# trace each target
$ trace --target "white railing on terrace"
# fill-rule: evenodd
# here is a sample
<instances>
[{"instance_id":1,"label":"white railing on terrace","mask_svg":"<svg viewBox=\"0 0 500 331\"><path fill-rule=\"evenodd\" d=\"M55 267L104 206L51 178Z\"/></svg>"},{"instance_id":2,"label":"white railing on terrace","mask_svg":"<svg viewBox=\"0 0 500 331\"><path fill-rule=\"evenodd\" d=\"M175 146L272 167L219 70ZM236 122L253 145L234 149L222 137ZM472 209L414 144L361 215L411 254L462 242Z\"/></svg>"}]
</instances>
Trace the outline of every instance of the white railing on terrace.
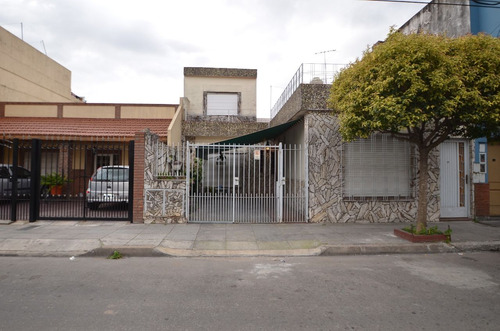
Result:
<instances>
[{"instance_id":1,"label":"white railing on terrace","mask_svg":"<svg viewBox=\"0 0 500 331\"><path fill-rule=\"evenodd\" d=\"M342 68L346 66L345 64L319 63L303 63L299 68L271 110L271 119L275 117L276 115L301 84L332 84L336 73Z\"/></svg>"}]
</instances>

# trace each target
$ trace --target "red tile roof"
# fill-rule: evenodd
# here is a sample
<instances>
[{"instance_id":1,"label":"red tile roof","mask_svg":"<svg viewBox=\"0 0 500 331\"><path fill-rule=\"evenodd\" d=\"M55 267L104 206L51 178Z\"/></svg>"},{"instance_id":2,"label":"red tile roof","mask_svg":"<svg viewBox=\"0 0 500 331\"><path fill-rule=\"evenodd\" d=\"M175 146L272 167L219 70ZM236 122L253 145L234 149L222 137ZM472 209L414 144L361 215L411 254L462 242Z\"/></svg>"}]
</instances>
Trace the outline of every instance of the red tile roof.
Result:
<instances>
[{"instance_id":1,"label":"red tile roof","mask_svg":"<svg viewBox=\"0 0 500 331\"><path fill-rule=\"evenodd\" d=\"M161 137L166 137L171 119L105 119L73 118L48 118L26 117L2 117L0 120L0 136L12 136L37 137L50 136L83 137L87 138L96 137L112 137L116 138L123 137L132 137L138 132L148 129Z\"/></svg>"}]
</instances>

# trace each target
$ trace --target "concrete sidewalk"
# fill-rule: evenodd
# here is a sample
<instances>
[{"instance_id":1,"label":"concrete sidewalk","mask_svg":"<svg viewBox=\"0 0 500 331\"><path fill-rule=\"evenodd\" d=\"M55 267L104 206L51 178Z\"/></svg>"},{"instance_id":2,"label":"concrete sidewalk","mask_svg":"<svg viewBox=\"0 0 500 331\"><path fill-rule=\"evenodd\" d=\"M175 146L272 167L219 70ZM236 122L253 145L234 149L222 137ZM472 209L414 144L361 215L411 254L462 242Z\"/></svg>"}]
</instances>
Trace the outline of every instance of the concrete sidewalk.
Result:
<instances>
[{"instance_id":1,"label":"concrete sidewalk","mask_svg":"<svg viewBox=\"0 0 500 331\"><path fill-rule=\"evenodd\" d=\"M67 221L38 221L33 223L17 222L7 225L0 225L0 255L29 256L109 256L115 249L125 256L176 256L180 257L197 256L308 256L354 254L428 253L437 252L453 252L487 250L500 251L500 220L480 222L442 222L437 224L441 230L445 230L449 224L453 231L451 244L437 243L415 244L396 237L393 233L394 228L401 228L407 225L402 223L390 224L177 224L159 225L131 224L127 222Z\"/></svg>"}]
</instances>

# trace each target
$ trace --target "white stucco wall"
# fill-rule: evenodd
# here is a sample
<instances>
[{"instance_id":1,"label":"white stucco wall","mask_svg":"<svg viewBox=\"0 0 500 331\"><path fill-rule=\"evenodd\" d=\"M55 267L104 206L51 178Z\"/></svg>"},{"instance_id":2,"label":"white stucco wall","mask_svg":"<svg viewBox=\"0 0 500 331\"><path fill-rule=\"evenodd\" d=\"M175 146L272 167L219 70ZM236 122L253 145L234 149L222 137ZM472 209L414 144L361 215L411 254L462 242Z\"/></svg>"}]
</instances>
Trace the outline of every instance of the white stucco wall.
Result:
<instances>
[{"instance_id":1,"label":"white stucco wall","mask_svg":"<svg viewBox=\"0 0 500 331\"><path fill-rule=\"evenodd\" d=\"M186 109L188 116L204 116L204 92L228 92L241 93L240 108L239 116L245 116L256 117L256 79L252 78L217 77L184 77L184 97L189 98L189 105Z\"/></svg>"}]
</instances>

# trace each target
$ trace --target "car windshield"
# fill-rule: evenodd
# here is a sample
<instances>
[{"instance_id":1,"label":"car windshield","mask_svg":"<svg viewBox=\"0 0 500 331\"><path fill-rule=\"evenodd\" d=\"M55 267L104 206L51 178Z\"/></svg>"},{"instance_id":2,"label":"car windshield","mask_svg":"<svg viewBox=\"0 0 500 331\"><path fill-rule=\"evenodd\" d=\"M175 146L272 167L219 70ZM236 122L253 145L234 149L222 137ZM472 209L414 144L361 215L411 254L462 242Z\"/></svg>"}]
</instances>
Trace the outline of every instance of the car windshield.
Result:
<instances>
[{"instance_id":1,"label":"car windshield","mask_svg":"<svg viewBox=\"0 0 500 331\"><path fill-rule=\"evenodd\" d=\"M1 166L0 169L0 178L10 178L11 175L9 171L9 167L11 170L16 169L17 169L16 173L18 179L28 179L32 176L31 175L30 171L24 168L20 167L14 168L14 167L10 165L8 166Z\"/></svg>"},{"instance_id":2,"label":"car windshield","mask_svg":"<svg viewBox=\"0 0 500 331\"><path fill-rule=\"evenodd\" d=\"M92 180L99 181L128 181L129 179L129 173L128 168L100 168L93 177Z\"/></svg>"},{"instance_id":3,"label":"car windshield","mask_svg":"<svg viewBox=\"0 0 500 331\"><path fill-rule=\"evenodd\" d=\"M1 168L0 166L0 178L9 178L10 176L10 174L8 168L6 166L2 166Z\"/></svg>"},{"instance_id":4,"label":"car windshield","mask_svg":"<svg viewBox=\"0 0 500 331\"><path fill-rule=\"evenodd\" d=\"M26 169L19 167L17 167L17 177L20 178L30 178L31 176L31 172Z\"/></svg>"}]
</instances>

